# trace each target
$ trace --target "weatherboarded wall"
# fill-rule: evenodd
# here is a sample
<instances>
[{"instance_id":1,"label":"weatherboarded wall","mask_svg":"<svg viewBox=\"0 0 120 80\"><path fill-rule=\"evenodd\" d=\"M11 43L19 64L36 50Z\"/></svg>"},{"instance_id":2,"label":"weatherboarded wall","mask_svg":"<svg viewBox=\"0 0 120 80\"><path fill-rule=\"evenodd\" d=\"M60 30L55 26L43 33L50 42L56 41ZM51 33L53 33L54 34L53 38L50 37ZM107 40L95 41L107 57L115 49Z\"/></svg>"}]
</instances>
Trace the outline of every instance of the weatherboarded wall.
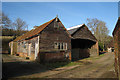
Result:
<instances>
[{"instance_id":1,"label":"weatherboarded wall","mask_svg":"<svg viewBox=\"0 0 120 80\"><path fill-rule=\"evenodd\" d=\"M37 37L29 38L26 40L25 40L18 42L17 49L17 54L19 54L19 56L24 57L29 57L29 58L34 60L35 59L38 61L41 62L51 62L60 61L71 60L71 38L69 34L66 30L65 28L59 19L57 21L56 19L54 20L38 34L35 36ZM36 46L35 48L36 43L39 43L39 52L37 53L37 57L35 58L36 54ZM30 50L29 48L30 46Z\"/></svg>"},{"instance_id":2,"label":"weatherboarded wall","mask_svg":"<svg viewBox=\"0 0 120 80\"><path fill-rule=\"evenodd\" d=\"M69 35L65 29L60 21L56 22L58 21L55 20L47 26L39 35L40 35L40 40L39 38L40 42L39 40L40 45L39 46L40 52L39 57L40 55L40 60L38 60L43 62L46 61L50 62L48 61L53 61L53 62L58 60L59 61L63 61L65 59L69 58L70 61L71 59L71 39ZM59 47L59 44L66 44L66 49L61 49L55 48L55 43L57 43Z\"/></svg>"},{"instance_id":3,"label":"weatherboarded wall","mask_svg":"<svg viewBox=\"0 0 120 80\"><path fill-rule=\"evenodd\" d=\"M78 60L83 58L87 58L91 56L98 56L99 52L97 39L95 37L87 27L85 24L80 27L76 29L77 28L73 29L70 29L69 31L71 34L72 38L71 42L72 46L72 60Z\"/></svg>"},{"instance_id":4,"label":"weatherboarded wall","mask_svg":"<svg viewBox=\"0 0 120 80\"><path fill-rule=\"evenodd\" d=\"M72 49L72 58L73 62L75 60L77 60L89 57L90 56L89 51L89 49L83 49L79 48L76 48Z\"/></svg>"},{"instance_id":5,"label":"weatherboarded wall","mask_svg":"<svg viewBox=\"0 0 120 80\"><path fill-rule=\"evenodd\" d=\"M71 60L71 37L64 26L58 18L57 17L53 19L53 20L43 24L43 25L40 26L35 29L31 30L31 32L29 32L20 37L18 37L17 44L17 51L16 55L18 55L22 57L29 58L32 60L36 60L40 62L51 62L62 61ZM39 33L36 33L37 32Z\"/></svg>"}]
</instances>

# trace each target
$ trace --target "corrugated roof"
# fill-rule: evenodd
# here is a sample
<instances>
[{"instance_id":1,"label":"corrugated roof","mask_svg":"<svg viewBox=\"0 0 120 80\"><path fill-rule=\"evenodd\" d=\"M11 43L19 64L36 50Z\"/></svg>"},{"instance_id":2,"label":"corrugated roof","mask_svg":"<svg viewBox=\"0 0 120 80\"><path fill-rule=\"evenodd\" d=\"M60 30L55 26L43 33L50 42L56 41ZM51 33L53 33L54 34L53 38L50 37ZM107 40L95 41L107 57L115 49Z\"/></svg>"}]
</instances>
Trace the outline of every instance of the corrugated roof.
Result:
<instances>
[{"instance_id":1,"label":"corrugated roof","mask_svg":"<svg viewBox=\"0 0 120 80\"><path fill-rule=\"evenodd\" d=\"M67 29L71 35L73 39L86 39L91 40L96 42L97 40L95 37L87 27L85 24L81 24L81 25L74 26L70 28L67 28ZM81 31L79 31L80 35L74 36L74 34L79 30ZM86 33L86 31L87 31L87 32Z\"/></svg>"},{"instance_id":2,"label":"corrugated roof","mask_svg":"<svg viewBox=\"0 0 120 80\"><path fill-rule=\"evenodd\" d=\"M78 29L84 25L86 24L82 24L80 25L79 25L68 28L66 29L68 30L70 34L72 34L78 30Z\"/></svg>"},{"instance_id":3,"label":"corrugated roof","mask_svg":"<svg viewBox=\"0 0 120 80\"><path fill-rule=\"evenodd\" d=\"M69 30L73 29L78 28L84 25L85 24L81 24L81 25L72 26L72 27L66 29Z\"/></svg>"},{"instance_id":4,"label":"corrugated roof","mask_svg":"<svg viewBox=\"0 0 120 80\"><path fill-rule=\"evenodd\" d=\"M48 27L46 26L52 22L52 21L56 19L56 18L53 19L45 23L34 29L33 29L30 31L21 36L17 37L14 41L23 40L27 38L31 37L38 34L39 33L46 27Z\"/></svg>"}]
</instances>

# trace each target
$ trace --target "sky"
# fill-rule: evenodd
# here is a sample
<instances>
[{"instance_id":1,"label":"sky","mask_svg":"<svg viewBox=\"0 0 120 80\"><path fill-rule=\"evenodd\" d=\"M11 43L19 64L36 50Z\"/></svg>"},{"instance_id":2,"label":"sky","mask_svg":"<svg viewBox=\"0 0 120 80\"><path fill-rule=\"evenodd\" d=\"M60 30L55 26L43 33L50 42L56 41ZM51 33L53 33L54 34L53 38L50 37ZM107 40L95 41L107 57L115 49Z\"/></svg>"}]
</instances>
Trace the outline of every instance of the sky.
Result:
<instances>
[{"instance_id":1,"label":"sky","mask_svg":"<svg viewBox=\"0 0 120 80\"><path fill-rule=\"evenodd\" d=\"M118 2L120 0L2 0L2 2Z\"/></svg>"},{"instance_id":2,"label":"sky","mask_svg":"<svg viewBox=\"0 0 120 80\"><path fill-rule=\"evenodd\" d=\"M118 15L120 18L120 0L118 3Z\"/></svg>"},{"instance_id":3,"label":"sky","mask_svg":"<svg viewBox=\"0 0 120 80\"><path fill-rule=\"evenodd\" d=\"M86 22L87 18L96 18L105 22L106 22L106 25L110 31L109 35L112 35L113 30L116 24L118 17L118 2L2 2L2 11L9 16L9 18L13 21L19 17L20 18L25 21L28 25L28 29L31 30L35 25L38 26L56 17L57 14L59 18L62 21L63 25L67 28L78 25L83 24L85 23L87 26Z\"/></svg>"}]
</instances>

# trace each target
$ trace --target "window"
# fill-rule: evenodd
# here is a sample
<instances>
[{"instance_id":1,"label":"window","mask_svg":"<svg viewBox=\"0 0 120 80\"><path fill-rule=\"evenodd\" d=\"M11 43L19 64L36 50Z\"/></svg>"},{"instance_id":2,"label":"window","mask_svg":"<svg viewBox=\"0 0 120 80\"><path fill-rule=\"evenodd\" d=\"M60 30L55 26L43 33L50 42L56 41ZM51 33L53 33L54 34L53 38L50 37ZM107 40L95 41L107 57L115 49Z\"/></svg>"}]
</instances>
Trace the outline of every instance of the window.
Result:
<instances>
[{"instance_id":1,"label":"window","mask_svg":"<svg viewBox=\"0 0 120 80\"><path fill-rule=\"evenodd\" d=\"M58 43L58 49L60 49L60 43Z\"/></svg>"},{"instance_id":2,"label":"window","mask_svg":"<svg viewBox=\"0 0 120 80\"><path fill-rule=\"evenodd\" d=\"M58 43L56 41L54 44L54 48L57 49L58 49Z\"/></svg>"},{"instance_id":3,"label":"window","mask_svg":"<svg viewBox=\"0 0 120 80\"><path fill-rule=\"evenodd\" d=\"M55 50L56 49L63 50L67 50L67 43L65 43L55 42L54 45Z\"/></svg>"},{"instance_id":4,"label":"window","mask_svg":"<svg viewBox=\"0 0 120 80\"><path fill-rule=\"evenodd\" d=\"M64 49L63 44L62 42L61 44L61 49L63 50Z\"/></svg>"}]
</instances>

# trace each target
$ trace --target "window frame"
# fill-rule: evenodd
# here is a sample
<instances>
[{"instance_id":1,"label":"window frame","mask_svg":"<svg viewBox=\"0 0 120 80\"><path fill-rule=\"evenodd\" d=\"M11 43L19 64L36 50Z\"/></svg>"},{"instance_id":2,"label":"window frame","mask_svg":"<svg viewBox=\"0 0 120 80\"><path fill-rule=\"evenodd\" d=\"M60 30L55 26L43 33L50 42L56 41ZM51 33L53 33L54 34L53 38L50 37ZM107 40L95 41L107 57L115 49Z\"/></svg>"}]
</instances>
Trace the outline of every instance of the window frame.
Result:
<instances>
[{"instance_id":1,"label":"window frame","mask_svg":"<svg viewBox=\"0 0 120 80\"><path fill-rule=\"evenodd\" d=\"M67 43L63 42L54 42L54 49L59 50L67 50Z\"/></svg>"}]
</instances>

